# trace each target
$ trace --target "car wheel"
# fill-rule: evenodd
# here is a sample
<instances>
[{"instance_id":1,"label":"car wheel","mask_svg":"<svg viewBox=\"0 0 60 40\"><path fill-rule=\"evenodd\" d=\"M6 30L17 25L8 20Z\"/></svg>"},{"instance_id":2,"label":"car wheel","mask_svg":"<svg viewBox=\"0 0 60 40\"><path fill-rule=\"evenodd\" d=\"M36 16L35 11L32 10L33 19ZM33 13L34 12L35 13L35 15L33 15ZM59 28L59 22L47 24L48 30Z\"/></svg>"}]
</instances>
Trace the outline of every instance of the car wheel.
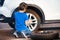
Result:
<instances>
[{"instance_id":1,"label":"car wheel","mask_svg":"<svg viewBox=\"0 0 60 40\"><path fill-rule=\"evenodd\" d=\"M27 9L27 14L30 20L31 19L32 20L31 24L28 26L27 27L32 31L36 30L40 27L40 23L41 21L39 16L38 13L37 14L34 10L30 9Z\"/></svg>"},{"instance_id":2,"label":"car wheel","mask_svg":"<svg viewBox=\"0 0 60 40\"><path fill-rule=\"evenodd\" d=\"M31 31L37 30L40 26L40 24L41 20L39 15L37 14L39 13L35 13L37 12L31 9L27 9L27 11L26 11L29 18L30 19L33 21L28 25L30 26L27 26L30 30ZM9 25L13 28L16 28L14 26L15 22L13 21L8 23L10 24Z\"/></svg>"}]
</instances>

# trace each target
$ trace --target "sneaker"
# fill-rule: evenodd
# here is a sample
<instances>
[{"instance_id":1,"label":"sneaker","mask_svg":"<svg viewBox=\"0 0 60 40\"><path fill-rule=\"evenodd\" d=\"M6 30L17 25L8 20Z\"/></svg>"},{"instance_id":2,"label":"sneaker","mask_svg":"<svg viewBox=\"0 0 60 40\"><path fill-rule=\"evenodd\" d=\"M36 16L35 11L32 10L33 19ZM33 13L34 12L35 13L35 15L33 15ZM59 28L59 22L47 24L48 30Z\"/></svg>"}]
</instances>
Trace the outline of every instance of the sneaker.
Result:
<instances>
[{"instance_id":1,"label":"sneaker","mask_svg":"<svg viewBox=\"0 0 60 40\"><path fill-rule=\"evenodd\" d=\"M17 38L18 38L18 34L15 32L12 34Z\"/></svg>"}]
</instances>

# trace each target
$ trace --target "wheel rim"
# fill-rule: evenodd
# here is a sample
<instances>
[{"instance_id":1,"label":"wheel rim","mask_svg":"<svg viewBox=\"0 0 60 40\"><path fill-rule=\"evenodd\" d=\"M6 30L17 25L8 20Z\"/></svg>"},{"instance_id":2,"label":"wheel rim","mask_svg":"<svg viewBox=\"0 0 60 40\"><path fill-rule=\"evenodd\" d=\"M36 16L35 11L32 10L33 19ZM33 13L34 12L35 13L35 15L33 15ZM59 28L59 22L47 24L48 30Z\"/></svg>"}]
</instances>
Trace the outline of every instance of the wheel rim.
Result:
<instances>
[{"instance_id":1,"label":"wheel rim","mask_svg":"<svg viewBox=\"0 0 60 40\"><path fill-rule=\"evenodd\" d=\"M34 17L36 16L30 13L27 13L27 14L30 20L31 18L32 22L30 22L30 24L26 27L28 27L30 31L34 31L36 29L38 22L36 17Z\"/></svg>"}]
</instances>

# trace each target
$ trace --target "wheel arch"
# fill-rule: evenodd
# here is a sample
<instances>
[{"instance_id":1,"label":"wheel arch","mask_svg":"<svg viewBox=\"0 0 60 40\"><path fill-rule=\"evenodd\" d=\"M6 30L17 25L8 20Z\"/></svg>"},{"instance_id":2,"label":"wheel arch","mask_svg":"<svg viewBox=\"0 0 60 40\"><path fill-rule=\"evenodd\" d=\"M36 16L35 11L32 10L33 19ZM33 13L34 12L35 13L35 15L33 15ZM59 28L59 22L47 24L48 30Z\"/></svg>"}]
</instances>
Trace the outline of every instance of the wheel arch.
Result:
<instances>
[{"instance_id":1,"label":"wheel arch","mask_svg":"<svg viewBox=\"0 0 60 40\"><path fill-rule=\"evenodd\" d=\"M38 13L39 17L41 17L41 22L42 24L45 20L45 16L43 11L39 6L32 4L28 4L28 10L29 8L32 9Z\"/></svg>"}]
</instances>

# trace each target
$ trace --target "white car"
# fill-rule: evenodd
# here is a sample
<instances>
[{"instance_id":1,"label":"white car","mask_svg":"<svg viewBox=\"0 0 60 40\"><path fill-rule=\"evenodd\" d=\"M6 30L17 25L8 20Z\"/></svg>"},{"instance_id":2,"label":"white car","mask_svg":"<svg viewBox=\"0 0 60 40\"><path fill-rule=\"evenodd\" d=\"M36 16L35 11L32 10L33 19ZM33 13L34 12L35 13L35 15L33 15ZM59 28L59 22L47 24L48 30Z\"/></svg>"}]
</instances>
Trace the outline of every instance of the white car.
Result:
<instances>
[{"instance_id":1,"label":"white car","mask_svg":"<svg viewBox=\"0 0 60 40\"><path fill-rule=\"evenodd\" d=\"M59 20L60 18L60 0L0 0L0 22L7 22L13 29L14 27L14 21L13 14L16 10L17 12L17 7L18 7L20 3L24 2L28 4L28 5L27 12L26 10L28 17L29 15L29 19L32 19L32 21L28 27L31 31L37 30L39 28L40 24L41 23L42 23L46 20Z\"/></svg>"}]
</instances>

